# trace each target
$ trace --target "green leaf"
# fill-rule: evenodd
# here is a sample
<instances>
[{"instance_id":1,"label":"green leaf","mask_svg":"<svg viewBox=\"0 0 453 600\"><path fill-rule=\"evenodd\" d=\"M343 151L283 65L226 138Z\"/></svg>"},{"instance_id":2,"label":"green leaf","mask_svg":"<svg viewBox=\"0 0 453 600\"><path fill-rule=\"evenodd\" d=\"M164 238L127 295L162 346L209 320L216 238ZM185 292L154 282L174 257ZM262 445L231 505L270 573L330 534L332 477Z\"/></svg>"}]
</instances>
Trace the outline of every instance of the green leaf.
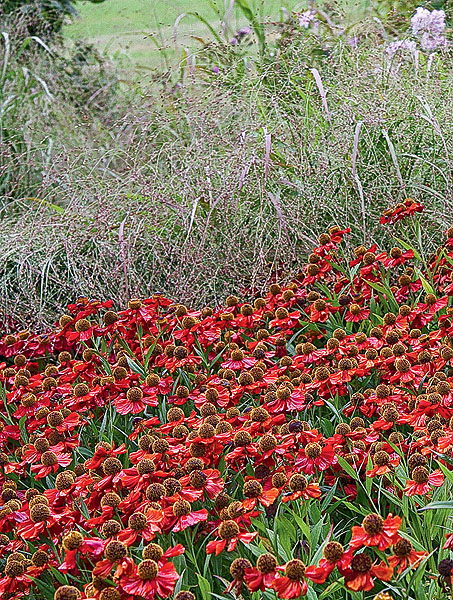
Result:
<instances>
[{"instance_id":1,"label":"green leaf","mask_svg":"<svg viewBox=\"0 0 453 600\"><path fill-rule=\"evenodd\" d=\"M28 431L26 427L27 416L24 416L20 418L19 423L19 427L21 431L21 435L22 439L26 442L28 442L29 437L28 436Z\"/></svg>"},{"instance_id":2,"label":"green leaf","mask_svg":"<svg viewBox=\"0 0 453 600\"><path fill-rule=\"evenodd\" d=\"M419 511L420 512L428 510L451 509L449 510L453 509L453 501L439 501L437 502L432 502L423 507L418 509Z\"/></svg>"},{"instance_id":3,"label":"green leaf","mask_svg":"<svg viewBox=\"0 0 453 600\"><path fill-rule=\"evenodd\" d=\"M422 258L418 251L413 247L409 244L403 240L395 236L394 235L394 239L406 250L412 250L414 254L415 258L416 258L422 262Z\"/></svg>"},{"instance_id":4,"label":"green leaf","mask_svg":"<svg viewBox=\"0 0 453 600\"><path fill-rule=\"evenodd\" d=\"M365 480L365 486L368 497L370 494L373 483L373 478L367 476ZM371 470L373 466L373 462L371 456L369 455L368 457L366 471Z\"/></svg>"},{"instance_id":5,"label":"green leaf","mask_svg":"<svg viewBox=\"0 0 453 600\"><path fill-rule=\"evenodd\" d=\"M217 41L218 42L223 45L223 41L213 26L203 17L197 12L189 12L182 15L183 16L192 16L196 18L205 25Z\"/></svg>"},{"instance_id":6,"label":"green leaf","mask_svg":"<svg viewBox=\"0 0 453 600\"><path fill-rule=\"evenodd\" d=\"M376 282L366 281L367 284L374 289L381 295L381 299L385 306L385 303L389 304L395 312L398 312L399 306L392 291L388 285L381 284Z\"/></svg>"},{"instance_id":7,"label":"green leaf","mask_svg":"<svg viewBox=\"0 0 453 600\"><path fill-rule=\"evenodd\" d=\"M104 369L106 375L110 376L111 374L112 376L112 369L110 363L103 357L101 353L95 350L93 350L93 352L99 359Z\"/></svg>"},{"instance_id":8,"label":"green leaf","mask_svg":"<svg viewBox=\"0 0 453 600\"><path fill-rule=\"evenodd\" d=\"M294 511L293 513L293 517L297 523L302 533L306 539L310 541L311 540L311 536L309 527L302 518L298 516Z\"/></svg>"},{"instance_id":9,"label":"green leaf","mask_svg":"<svg viewBox=\"0 0 453 600\"><path fill-rule=\"evenodd\" d=\"M236 5L240 8L244 15L250 22L257 38L259 43L260 50L261 56L264 56L266 47L266 43L264 29L263 25L257 17L253 12L250 6L246 0L236 0Z\"/></svg>"},{"instance_id":10,"label":"green leaf","mask_svg":"<svg viewBox=\"0 0 453 600\"><path fill-rule=\"evenodd\" d=\"M175 585L174 594L176 595L181 589L183 584L184 576L186 569L184 569L181 573L179 578Z\"/></svg>"},{"instance_id":11,"label":"green leaf","mask_svg":"<svg viewBox=\"0 0 453 600\"><path fill-rule=\"evenodd\" d=\"M307 592L306 596L308 600L318 600L318 596L316 592L310 587L309 587L307 591Z\"/></svg>"},{"instance_id":12,"label":"green leaf","mask_svg":"<svg viewBox=\"0 0 453 600\"><path fill-rule=\"evenodd\" d=\"M50 569L55 577L62 585L66 585L68 584L68 580L67 576L62 573L56 569L57 568L51 566Z\"/></svg>"},{"instance_id":13,"label":"green leaf","mask_svg":"<svg viewBox=\"0 0 453 600\"><path fill-rule=\"evenodd\" d=\"M339 456L338 457L338 462L345 472L349 475L355 480L358 481L359 477L357 473L354 469L343 457Z\"/></svg>"},{"instance_id":14,"label":"green leaf","mask_svg":"<svg viewBox=\"0 0 453 600\"><path fill-rule=\"evenodd\" d=\"M340 589L344 589L344 586L339 581L335 581L324 590L319 597L319 600L322 600L331 596L332 592L336 591Z\"/></svg>"},{"instance_id":15,"label":"green leaf","mask_svg":"<svg viewBox=\"0 0 453 600\"><path fill-rule=\"evenodd\" d=\"M341 416L335 406L330 402L326 399L324 399L324 402L329 408L338 420L341 421Z\"/></svg>"},{"instance_id":16,"label":"green leaf","mask_svg":"<svg viewBox=\"0 0 453 600\"><path fill-rule=\"evenodd\" d=\"M210 600L211 594L211 586L209 581L200 574L198 573L195 575L197 575L198 583L201 595L203 599L204 600Z\"/></svg>"},{"instance_id":17,"label":"green leaf","mask_svg":"<svg viewBox=\"0 0 453 600\"><path fill-rule=\"evenodd\" d=\"M53 598L55 593L55 587L36 578L29 576L30 579L37 587L43 594L44 598Z\"/></svg>"},{"instance_id":18,"label":"green leaf","mask_svg":"<svg viewBox=\"0 0 453 600\"><path fill-rule=\"evenodd\" d=\"M324 519L322 518L316 523L312 529L311 534L311 548L314 549L317 547L324 523Z\"/></svg>"},{"instance_id":19,"label":"green leaf","mask_svg":"<svg viewBox=\"0 0 453 600\"><path fill-rule=\"evenodd\" d=\"M136 373L140 375L143 379L145 379L147 374L142 365L141 365L135 361L134 361L128 356L126 356L126 359L131 370Z\"/></svg>"},{"instance_id":20,"label":"green leaf","mask_svg":"<svg viewBox=\"0 0 453 600\"><path fill-rule=\"evenodd\" d=\"M434 289L419 271L417 271L417 274L422 284L424 291L428 294L435 294L435 290Z\"/></svg>"},{"instance_id":21,"label":"green leaf","mask_svg":"<svg viewBox=\"0 0 453 600\"><path fill-rule=\"evenodd\" d=\"M349 281L352 281L351 277L352 277L351 273L344 267L339 264L332 261L326 260L327 263L335 269L342 273Z\"/></svg>"},{"instance_id":22,"label":"green leaf","mask_svg":"<svg viewBox=\"0 0 453 600\"><path fill-rule=\"evenodd\" d=\"M323 501L321 507L321 511L324 511L329 506L336 491L338 483L338 480L336 480L335 483L329 491Z\"/></svg>"}]
</instances>

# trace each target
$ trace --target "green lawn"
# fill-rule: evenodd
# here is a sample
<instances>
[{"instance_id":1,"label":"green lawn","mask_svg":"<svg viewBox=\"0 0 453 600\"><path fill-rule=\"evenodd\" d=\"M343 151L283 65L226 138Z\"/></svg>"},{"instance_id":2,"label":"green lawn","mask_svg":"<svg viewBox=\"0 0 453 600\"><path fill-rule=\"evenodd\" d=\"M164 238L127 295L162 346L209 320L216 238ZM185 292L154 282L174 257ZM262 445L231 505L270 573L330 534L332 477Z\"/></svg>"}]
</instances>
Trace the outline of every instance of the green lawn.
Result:
<instances>
[{"instance_id":1,"label":"green lawn","mask_svg":"<svg viewBox=\"0 0 453 600\"><path fill-rule=\"evenodd\" d=\"M137 66L155 66L160 56L155 43L168 49L173 49L174 45L173 37L175 20L184 13L188 14L180 20L178 27L178 42L181 47L195 44L191 36L207 38L209 34L207 27L195 17L186 13L197 12L207 20L217 31L221 32L221 21L225 11L224 4L230 5L230 0L145 0L107 0L103 3L95 4L87 2L80 3L78 9L81 17L65 28L66 36L74 40L84 38L96 44L100 49L129 59ZM296 6L304 6L294 0L248 0L253 11L259 11L263 19L275 19L279 18L282 5L291 10ZM229 21L232 31L247 23L236 6ZM218 12L213 8L212 4L218 5ZM149 36L154 36L155 42Z\"/></svg>"}]
</instances>

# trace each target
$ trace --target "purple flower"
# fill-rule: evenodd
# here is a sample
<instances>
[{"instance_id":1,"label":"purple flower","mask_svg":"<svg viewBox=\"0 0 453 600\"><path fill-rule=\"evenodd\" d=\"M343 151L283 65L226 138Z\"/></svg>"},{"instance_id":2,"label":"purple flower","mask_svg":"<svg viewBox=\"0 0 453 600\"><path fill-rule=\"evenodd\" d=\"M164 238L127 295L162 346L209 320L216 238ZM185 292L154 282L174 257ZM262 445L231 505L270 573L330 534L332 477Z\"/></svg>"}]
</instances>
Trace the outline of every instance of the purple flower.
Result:
<instances>
[{"instance_id":1,"label":"purple flower","mask_svg":"<svg viewBox=\"0 0 453 600\"><path fill-rule=\"evenodd\" d=\"M298 15L299 23L300 26L306 28L306 30L315 19L316 13L313 9L310 9Z\"/></svg>"},{"instance_id":2,"label":"purple flower","mask_svg":"<svg viewBox=\"0 0 453 600\"><path fill-rule=\"evenodd\" d=\"M435 38L441 36L445 29L445 12L442 10L436 10L430 11L422 7L418 7L415 14L412 16L411 20L412 34L418 36L427 33Z\"/></svg>"},{"instance_id":3,"label":"purple flower","mask_svg":"<svg viewBox=\"0 0 453 600\"><path fill-rule=\"evenodd\" d=\"M247 26L240 28L235 35L230 41L230 44L237 46L242 39L242 38L248 35L252 32L252 28Z\"/></svg>"},{"instance_id":4,"label":"purple flower","mask_svg":"<svg viewBox=\"0 0 453 600\"><path fill-rule=\"evenodd\" d=\"M422 35L421 40L421 48L426 51L434 51L439 48L447 45L447 41L445 37L441 35L437 36L432 35L427 32Z\"/></svg>"},{"instance_id":5,"label":"purple flower","mask_svg":"<svg viewBox=\"0 0 453 600\"><path fill-rule=\"evenodd\" d=\"M240 28L236 35L239 37L242 37L251 33L252 31L251 27L246 27L248 26Z\"/></svg>"},{"instance_id":6,"label":"purple flower","mask_svg":"<svg viewBox=\"0 0 453 600\"><path fill-rule=\"evenodd\" d=\"M358 46L359 42L359 38L356 34L352 37L347 39L348 45L354 49L356 49Z\"/></svg>"},{"instance_id":7,"label":"purple flower","mask_svg":"<svg viewBox=\"0 0 453 600\"><path fill-rule=\"evenodd\" d=\"M399 40L390 43L386 48L386 52L390 60L392 60L397 52L406 50L412 53L416 53L416 42L409 40Z\"/></svg>"}]
</instances>

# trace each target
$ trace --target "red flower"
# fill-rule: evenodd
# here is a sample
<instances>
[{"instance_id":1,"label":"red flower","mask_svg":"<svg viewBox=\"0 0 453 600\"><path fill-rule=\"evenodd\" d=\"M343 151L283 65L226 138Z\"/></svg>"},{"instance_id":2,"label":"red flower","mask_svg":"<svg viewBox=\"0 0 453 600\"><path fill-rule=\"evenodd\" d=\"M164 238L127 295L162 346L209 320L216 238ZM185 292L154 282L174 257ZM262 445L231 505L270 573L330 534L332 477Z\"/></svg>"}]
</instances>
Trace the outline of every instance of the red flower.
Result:
<instances>
[{"instance_id":1,"label":"red flower","mask_svg":"<svg viewBox=\"0 0 453 600\"><path fill-rule=\"evenodd\" d=\"M225 361L221 365L222 367L234 370L240 370L253 367L257 360L253 358L246 358L241 350L233 352L231 358Z\"/></svg>"},{"instance_id":2,"label":"red flower","mask_svg":"<svg viewBox=\"0 0 453 600\"><path fill-rule=\"evenodd\" d=\"M97 558L103 551L105 545L104 541L99 538L84 538L83 543L74 550L66 550L65 555L65 559L58 568L59 571L65 573L77 568L77 564L76 560L77 554L86 555L89 557Z\"/></svg>"},{"instance_id":3,"label":"red flower","mask_svg":"<svg viewBox=\"0 0 453 600\"><path fill-rule=\"evenodd\" d=\"M306 445L304 449L300 451L295 463L296 467L301 469L305 474L312 475L317 471L315 470L323 471L336 464L337 460L334 449L328 445L322 446L316 442L314 442Z\"/></svg>"},{"instance_id":4,"label":"red flower","mask_svg":"<svg viewBox=\"0 0 453 600\"><path fill-rule=\"evenodd\" d=\"M351 304L348 309L348 310L345 314L345 320L348 322L359 322L368 318L370 314L370 309L363 306L362 307L356 304Z\"/></svg>"},{"instance_id":5,"label":"red flower","mask_svg":"<svg viewBox=\"0 0 453 600\"><path fill-rule=\"evenodd\" d=\"M350 564L352 556L352 549L345 553L343 546L335 540L327 543L324 549L323 557L320 561L318 566L311 566L307 567L305 574L306 577L315 583L319 584L323 584L336 566L341 570L347 569Z\"/></svg>"},{"instance_id":6,"label":"red flower","mask_svg":"<svg viewBox=\"0 0 453 600\"><path fill-rule=\"evenodd\" d=\"M180 483L184 487L192 483L190 489L194 489L197 497L202 497L205 490L208 497L212 499L221 492L225 484L223 479L221 478L220 473L217 469L204 469L202 470L198 470L192 471L192 473L180 479Z\"/></svg>"},{"instance_id":7,"label":"red flower","mask_svg":"<svg viewBox=\"0 0 453 600\"><path fill-rule=\"evenodd\" d=\"M41 465L33 465L30 470L34 473L35 479L41 479L48 476L51 472L56 473L56 472L60 466L65 467L69 466L72 461L72 456L61 451L56 445L52 450L48 450L41 455Z\"/></svg>"},{"instance_id":8,"label":"red flower","mask_svg":"<svg viewBox=\"0 0 453 600\"><path fill-rule=\"evenodd\" d=\"M319 498L321 495L321 491L317 482L313 482L309 483L305 476L295 472L289 479L289 485L291 493L282 497L282 501L284 503L301 498L307 500L311 498Z\"/></svg>"},{"instance_id":9,"label":"red flower","mask_svg":"<svg viewBox=\"0 0 453 600\"><path fill-rule=\"evenodd\" d=\"M248 533L250 532L241 532L237 523L232 520L228 520L221 523L218 529L218 533L221 539L219 540L214 540L208 543L206 547L206 553L209 554L215 553L216 557L218 555L226 548L229 553L236 548L238 541L240 541L246 544L254 540L258 533L259 532Z\"/></svg>"},{"instance_id":10,"label":"red flower","mask_svg":"<svg viewBox=\"0 0 453 600\"><path fill-rule=\"evenodd\" d=\"M288 599L297 598L306 594L308 589L307 583L304 579L306 568L303 562L298 559L293 559L281 567L278 567L277 570L283 571L283 575L277 575L274 580L272 587L280 598Z\"/></svg>"},{"instance_id":11,"label":"red flower","mask_svg":"<svg viewBox=\"0 0 453 600\"><path fill-rule=\"evenodd\" d=\"M172 506L165 509L164 513L167 518L167 522L164 528L165 533L182 531L200 522L208 520L208 512L205 508L197 511L192 511L191 505L187 500L179 499Z\"/></svg>"},{"instance_id":12,"label":"red flower","mask_svg":"<svg viewBox=\"0 0 453 600\"><path fill-rule=\"evenodd\" d=\"M410 566L419 566L422 559L428 556L428 553L424 551L416 552L413 547L410 541L401 537L393 546L393 555L388 558L389 565L394 569L398 566L397 573L400 574Z\"/></svg>"},{"instance_id":13,"label":"red flower","mask_svg":"<svg viewBox=\"0 0 453 600\"><path fill-rule=\"evenodd\" d=\"M85 465L87 469L95 469L99 468L107 457L115 457L122 454L126 452L126 448L124 443L115 449L115 443L111 444L103 442L96 445L95 450L93 457L86 462Z\"/></svg>"},{"instance_id":14,"label":"red flower","mask_svg":"<svg viewBox=\"0 0 453 600\"><path fill-rule=\"evenodd\" d=\"M266 507L268 507L273 504L279 495L279 490L273 487L265 491L260 483L253 479L249 479L244 484L244 494L247 498L241 503L246 510L251 510L256 507L257 503L259 503Z\"/></svg>"},{"instance_id":15,"label":"red flower","mask_svg":"<svg viewBox=\"0 0 453 600\"><path fill-rule=\"evenodd\" d=\"M258 590L263 591L266 589L272 588L277 572L276 570L277 566L277 559L271 554L264 554L257 558L256 568L250 568L245 570L244 579L249 591L253 592Z\"/></svg>"},{"instance_id":16,"label":"red flower","mask_svg":"<svg viewBox=\"0 0 453 600\"><path fill-rule=\"evenodd\" d=\"M370 591L374 586L373 576L385 581L389 581L393 573L393 568L386 565L382 562L378 564L374 563L368 554L362 553L354 556L351 561L349 566L345 569L341 568L340 571L345 579L345 583L347 588L353 591Z\"/></svg>"},{"instance_id":17,"label":"red flower","mask_svg":"<svg viewBox=\"0 0 453 600\"><path fill-rule=\"evenodd\" d=\"M155 538L156 533L160 532L163 524L163 511L151 508L145 513L136 512L129 517L128 527L119 533L118 539L123 542L128 546L133 545L138 538L142 538L147 541L150 541Z\"/></svg>"},{"instance_id":18,"label":"red flower","mask_svg":"<svg viewBox=\"0 0 453 600\"><path fill-rule=\"evenodd\" d=\"M146 559L136 566L131 559L128 559L130 567L119 578L119 585L122 590L128 594L145 598L152 600L156 595L162 598L166 598L172 594L179 575L174 566L171 562L161 561L157 562L151 559Z\"/></svg>"},{"instance_id":19,"label":"red flower","mask_svg":"<svg viewBox=\"0 0 453 600\"><path fill-rule=\"evenodd\" d=\"M114 401L114 405L118 413L122 415L133 414L137 414L143 411L147 405L153 407L158 406L158 400L156 395L145 396L140 388L135 387L129 389L126 395L117 397Z\"/></svg>"},{"instance_id":20,"label":"red flower","mask_svg":"<svg viewBox=\"0 0 453 600\"><path fill-rule=\"evenodd\" d=\"M404 492L409 497L416 495L425 495L429 493L433 487L440 487L444 481L444 475L440 470L436 470L431 473L423 466L414 467L412 474L413 480L407 480Z\"/></svg>"},{"instance_id":21,"label":"red flower","mask_svg":"<svg viewBox=\"0 0 453 600\"><path fill-rule=\"evenodd\" d=\"M391 250L390 257L385 251L376 256L376 260L382 263L386 269L390 269L403 264L409 259L413 258L414 254L413 250L408 250L404 252L398 248L394 248Z\"/></svg>"},{"instance_id":22,"label":"red flower","mask_svg":"<svg viewBox=\"0 0 453 600\"><path fill-rule=\"evenodd\" d=\"M32 567L27 569L24 573L12 576L11 577L7 575L0 579L0 597L5 598L24 598L29 596L29 591L33 581L32 580L33 577L38 577L40 573L39 569Z\"/></svg>"},{"instance_id":23,"label":"red flower","mask_svg":"<svg viewBox=\"0 0 453 600\"><path fill-rule=\"evenodd\" d=\"M384 464L380 463L375 465L372 469L366 472L366 477L372 477L384 475L392 471L393 468L397 466L400 462L400 458L398 454L394 453L388 455L386 452L387 456L382 459L386 463Z\"/></svg>"},{"instance_id":24,"label":"red flower","mask_svg":"<svg viewBox=\"0 0 453 600\"><path fill-rule=\"evenodd\" d=\"M375 513L371 513L364 518L362 522L362 526L356 526L352 527L352 537L350 543L351 548L356 549L365 546L375 546L381 551L387 549L395 542L398 537L398 531L402 523L401 518L397 516L393 517L390 513L385 520L379 515Z\"/></svg>"},{"instance_id":25,"label":"red flower","mask_svg":"<svg viewBox=\"0 0 453 600\"><path fill-rule=\"evenodd\" d=\"M393 224L398 221L406 217L411 216L418 212L422 212L424 208L422 204L417 202L410 198L408 198L401 203L389 209L385 210L383 214L380 219L380 224Z\"/></svg>"}]
</instances>

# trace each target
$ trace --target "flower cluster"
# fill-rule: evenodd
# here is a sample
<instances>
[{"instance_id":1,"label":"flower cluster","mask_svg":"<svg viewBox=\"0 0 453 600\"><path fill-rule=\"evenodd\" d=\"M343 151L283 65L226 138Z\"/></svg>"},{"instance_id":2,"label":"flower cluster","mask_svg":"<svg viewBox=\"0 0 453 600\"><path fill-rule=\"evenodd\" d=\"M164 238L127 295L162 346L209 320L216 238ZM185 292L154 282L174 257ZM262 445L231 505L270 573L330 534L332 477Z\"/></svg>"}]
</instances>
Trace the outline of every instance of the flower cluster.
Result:
<instances>
[{"instance_id":1,"label":"flower cluster","mask_svg":"<svg viewBox=\"0 0 453 600\"><path fill-rule=\"evenodd\" d=\"M391 42L387 45L385 50L387 55L390 60L394 60L393 59L397 53L408 52L410 55L415 56L417 51L417 43L413 40L406 40L399 40Z\"/></svg>"},{"instance_id":2,"label":"flower cluster","mask_svg":"<svg viewBox=\"0 0 453 600\"><path fill-rule=\"evenodd\" d=\"M245 595L266 590L288 599L324 590L335 581L342 590L371 592L387 599L386 581L397 587L411 569L425 569L428 560L445 559L453 545L453 531L448 516L435 534L421 526L419 509L450 494L453 439L453 305L453 227L433 257L424 258L407 244L384 251L360 245L348 256L347 231L335 226L322 235L298 277L286 286L271 284L268 294L246 303L231 295L222 308L193 310L159 295L130 301L127 309L115 312L111 303L80 298L47 334L18 331L0 339L0 486L2 503L0 507L0 598L54 598L58 600L137 600L175 596L179 600L193 600L201 587L221 596L227 592ZM421 204L408 200L385 213L383 222L392 223L421 211ZM444 567L440 574L443 587L450 583Z\"/></svg>"},{"instance_id":3,"label":"flower cluster","mask_svg":"<svg viewBox=\"0 0 453 600\"><path fill-rule=\"evenodd\" d=\"M393 60L396 54L407 51L414 57L416 64L418 61L418 52L417 48L419 42L421 50L428 52L433 52L447 45L447 40L445 36L445 30L446 26L445 21L446 16L444 10L430 10L419 6L411 19L411 32L417 41L407 39L390 42L386 47L386 53L389 59Z\"/></svg>"},{"instance_id":4,"label":"flower cluster","mask_svg":"<svg viewBox=\"0 0 453 600\"><path fill-rule=\"evenodd\" d=\"M445 27L445 12L442 10L434 10L430 11L422 7L418 7L411 19L411 24L412 34L420 39L421 48L426 51L432 51L446 45L446 39L444 35Z\"/></svg>"},{"instance_id":5,"label":"flower cluster","mask_svg":"<svg viewBox=\"0 0 453 600\"><path fill-rule=\"evenodd\" d=\"M403 202L399 203L392 207L384 211L381 217L380 222L382 224L393 224L402 219L412 216L416 213L422 212L424 207L421 203L417 202L411 198L406 198ZM405 42L401 42L402 45Z\"/></svg>"}]
</instances>

